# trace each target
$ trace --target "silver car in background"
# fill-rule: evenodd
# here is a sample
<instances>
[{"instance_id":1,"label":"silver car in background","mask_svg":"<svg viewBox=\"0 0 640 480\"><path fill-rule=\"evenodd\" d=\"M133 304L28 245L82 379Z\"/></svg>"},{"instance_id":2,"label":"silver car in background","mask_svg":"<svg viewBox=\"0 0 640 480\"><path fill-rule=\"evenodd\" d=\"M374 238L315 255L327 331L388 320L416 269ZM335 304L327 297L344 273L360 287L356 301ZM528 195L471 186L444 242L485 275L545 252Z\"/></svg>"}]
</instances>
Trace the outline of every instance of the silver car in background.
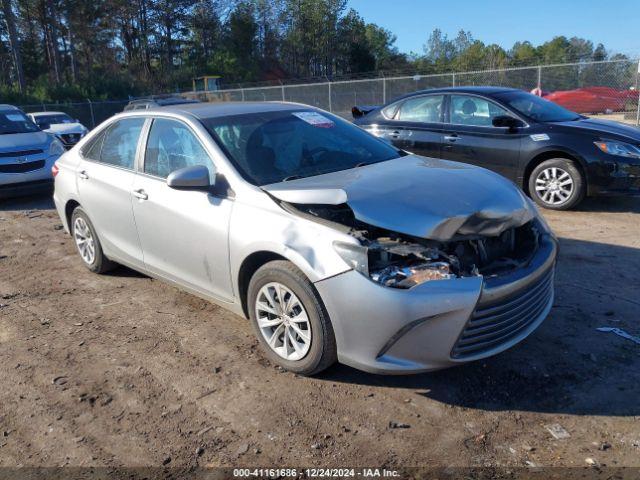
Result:
<instances>
[{"instance_id":1,"label":"silver car in background","mask_svg":"<svg viewBox=\"0 0 640 480\"><path fill-rule=\"evenodd\" d=\"M52 169L54 163L65 150L61 143L51 135L41 131L21 110L14 106L8 105L0 105L0 199L16 196L50 191L53 184Z\"/></svg>"},{"instance_id":2,"label":"silver car in background","mask_svg":"<svg viewBox=\"0 0 640 480\"><path fill-rule=\"evenodd\" d=\"M353 125L326 112L294 103L237 103L180 105L119 114L98 127L58 161L54 197L57 209L87 268L99 273L114 267L114 261L171 283L250 318L268 358L289 370L306 375L317 373L338 361L366 371L381 373L412 373L439 369L496 354L521 341L540 325L551 309L557 241L529 199L509 181L485 169L405 153Z\"/></svg>"}]
</instances>

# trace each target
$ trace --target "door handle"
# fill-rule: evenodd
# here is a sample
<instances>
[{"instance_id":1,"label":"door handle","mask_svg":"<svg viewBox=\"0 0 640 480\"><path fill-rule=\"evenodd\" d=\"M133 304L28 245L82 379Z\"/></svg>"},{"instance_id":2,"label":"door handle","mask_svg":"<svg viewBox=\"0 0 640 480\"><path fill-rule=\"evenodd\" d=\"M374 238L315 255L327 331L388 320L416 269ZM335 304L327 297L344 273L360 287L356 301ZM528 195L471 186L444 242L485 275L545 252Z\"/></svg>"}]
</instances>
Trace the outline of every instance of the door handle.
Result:
<instances>
[{"instance_id":1,"label":"door handle","mask_svg":"<svg viewBox=\"0 0 640 480\"><path fill-rule=\"evenodd\" d=\"M142 200L146 200L148 199L148 195L146 193L143 189L136 189L138 190L133 190L132 194L137 198Z\"/></svg>"},{"instance_id":2,"label":"door handle","mask_svg":"<svg viewBox=\"0 0 640 480\"><path fill-rule=\"evenodd\" d=\"M452 134L454 135L445 135L444 138L445 140L450 142L454 142L460 138L457 134Z\"/></svg>"},{"instance_id":3,"label":"door handle","mask_svg":"<svg viewBox=\"0 0 640 480\"><path fill-rule=\"evenodd\" d=\"M88 179L89 177L85 170L81 170L83 171L78 172L78 177L81 179Z\"/></svg>"},{"instance_id":4,"label":"door handle","mask_svg":"<svg viewBox=\"0 0 640 480\"><path fill-rule=\"evenodd\" d=\"M397 130L393 131L392 131L390 135L393 138L398 138L400 136L401 132Z\"/></svg>"}]
</instances>

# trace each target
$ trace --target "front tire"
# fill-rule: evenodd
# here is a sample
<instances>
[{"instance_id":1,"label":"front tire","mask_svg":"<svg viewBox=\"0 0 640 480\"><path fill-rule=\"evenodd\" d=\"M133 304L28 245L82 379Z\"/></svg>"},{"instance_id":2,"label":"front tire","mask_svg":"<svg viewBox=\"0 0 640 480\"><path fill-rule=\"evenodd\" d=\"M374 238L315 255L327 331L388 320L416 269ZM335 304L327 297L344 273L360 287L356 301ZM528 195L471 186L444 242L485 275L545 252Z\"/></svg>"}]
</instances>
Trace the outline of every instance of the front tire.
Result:
<instances>
[{"instance_id":1,"label":"front tire","mask_svg":"<svg viewBox=\"0 0 640 480\"><path fill-rule=\"evenodd\" d=\"M314 375L324 370L337 361L335 337L329 317L315 288L305 275L290 262L278 260L269 262L258 269L249 282L247 299L250 318L259 341L269 359L289 371L303 375Z\"/></svg>"},{"instance_id":2,"label":"front tire","mask_svg":"<svg viewBox=\"0 0 640 480\"><path fill-rule=\"evenodd\" d=\"M576 206L584 199L586 192L586 181L577 166L572 160L561 158L555 158L544 161L535 168L529 177L529 194L536 203L547 209L560 210L569 210Z\"/></svg>"},{"instance_id":3,"label":"front tire","mask_svg":"<svg viewBox=\"0 0 640 480\"><path fill-rule=\"evenodd\" d=\"M111 270L116 266L114 262L110 261L104 254L98 237L94 228L89 218L84 210L79 206L74 209L71 219L71 234L73 238L79 254L85 266L92 272L101 274Z\"/></svg>"}]
</instances>

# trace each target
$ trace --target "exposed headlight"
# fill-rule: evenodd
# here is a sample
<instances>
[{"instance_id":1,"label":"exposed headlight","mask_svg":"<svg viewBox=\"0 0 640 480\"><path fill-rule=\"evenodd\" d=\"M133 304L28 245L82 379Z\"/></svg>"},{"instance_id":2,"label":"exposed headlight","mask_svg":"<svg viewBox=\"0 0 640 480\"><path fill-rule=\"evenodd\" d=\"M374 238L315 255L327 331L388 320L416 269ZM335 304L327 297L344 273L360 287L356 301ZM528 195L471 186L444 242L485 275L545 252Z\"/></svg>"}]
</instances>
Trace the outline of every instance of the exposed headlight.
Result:
<instances>
[{"instance_id":1,"label":"exposed headlight","mask_svg":"<svg viewBox=\"0 0 640 480\"><path fill-rule=\"evenodd\" d=\"M425 262L411 265L412 266L388 266L381 270L372 273L371 278L375 281L389 287L402 288L406 289L429 281L440 280L446 280L457 277L451 272L450 265L446 262Z\"/></svg>"},{"instance_id":2,"label":"exposed headlight","mask_svg":"<svg viewBox=\"0 0 640 480\"><path fill-rule=\"evenodd\" d=\"M634 145L627 143L615 141L598 141L594 143L602 152L613 155L620 156L637 159L640 159L640 148Z\"/></svg>"},{"instance_id":3,"label":"exposed headlight","mask_svg":"<svg viewBox=\"0 0 640 480\"><path fill-rule=\"evenodd\" d=\"M457 276L451 272L450 263L443 261L414 261L406 265L391 265L369 272L369 248L349 243L336 241L333 244L336 251L345 262L356 271L368 277L375 282L388 287L407 289L428 281L452 279Z\"/></svg>"},{"instance_id":4,"label":"exposed headlight","mask_svg":"<svg viewBox=\"0 0 640 480\"><path fill-rule=\"evenodd\" d=\"M368 263L368 249L360 245L351 244L351 243L335 241L333 244L334 248L340 257L351 267L364 275L369 276Z\"/></svg>"},{"instance_id":5,"label":"exposed headlight","mask_svg":"<svg viewBox=\"0 0 640 480\"><path fill-rule=\"evenodd\" d=\"M53 139L50 145L49 152L49 156L52 156L61 155L65 153L65 149L62 143L56 138L57 139Z\"/></svg>"}]
</instances>

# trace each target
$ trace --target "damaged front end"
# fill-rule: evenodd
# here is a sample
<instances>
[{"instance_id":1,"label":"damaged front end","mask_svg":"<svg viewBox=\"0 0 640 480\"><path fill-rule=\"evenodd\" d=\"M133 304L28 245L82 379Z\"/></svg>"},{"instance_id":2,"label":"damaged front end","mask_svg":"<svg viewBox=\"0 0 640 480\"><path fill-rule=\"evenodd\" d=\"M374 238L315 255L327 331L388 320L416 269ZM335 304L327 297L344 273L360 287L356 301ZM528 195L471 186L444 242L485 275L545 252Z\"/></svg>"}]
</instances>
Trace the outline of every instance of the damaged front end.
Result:
<instances>
[{"instance_id":1,"label":"damaged front end","mask_svg":"<svg viewBox=\"0 0 640 480\"><path fill-rule=\"evenodd\" d=\"M337 253L354 269L377 283L391 288L408 289L425 282L467 277L482 276L486 278L500 276L527 265L535 255L543 227L535 217L521 225L508 227L494 235L459 234L446 241L436 241L391 231L358 221L348 204L331 205L293 204L283 202L283 207L298 214L333 226L344 231L358 240L359 244L336 241L334 247Z\"/></svg>"}]
</instances>

